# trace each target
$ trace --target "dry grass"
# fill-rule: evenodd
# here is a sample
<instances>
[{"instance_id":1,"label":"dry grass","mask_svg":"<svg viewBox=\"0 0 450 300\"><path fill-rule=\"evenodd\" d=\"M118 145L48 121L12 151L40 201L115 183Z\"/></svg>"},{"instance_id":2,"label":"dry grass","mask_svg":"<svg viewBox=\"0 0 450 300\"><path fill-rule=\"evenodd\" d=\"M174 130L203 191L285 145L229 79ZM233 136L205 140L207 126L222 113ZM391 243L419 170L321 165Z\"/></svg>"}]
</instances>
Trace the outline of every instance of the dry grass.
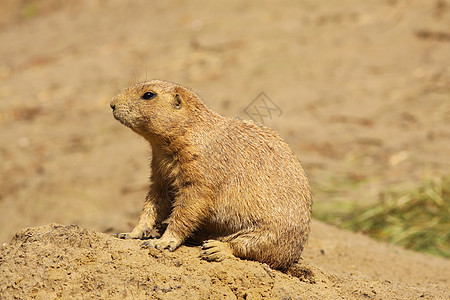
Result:
<instances>
[{"instance_id":1,"label":"dry grass","mask_svg":"<svg viewBox=\"0 0 450 300\"><path fill-rule=\"evenodd\" d=\"M409 191L401 191L390 189L380 194L378 203L370 207L358 206L347 203L333 204L334 207L320 208L316 211L315 216L320 219L340 226L347 229L363 232L377 239L397 244L413 250L424 252L445 257L450 257L450 176L425 180L419 187Z\"/></svg>"}]
</instances>

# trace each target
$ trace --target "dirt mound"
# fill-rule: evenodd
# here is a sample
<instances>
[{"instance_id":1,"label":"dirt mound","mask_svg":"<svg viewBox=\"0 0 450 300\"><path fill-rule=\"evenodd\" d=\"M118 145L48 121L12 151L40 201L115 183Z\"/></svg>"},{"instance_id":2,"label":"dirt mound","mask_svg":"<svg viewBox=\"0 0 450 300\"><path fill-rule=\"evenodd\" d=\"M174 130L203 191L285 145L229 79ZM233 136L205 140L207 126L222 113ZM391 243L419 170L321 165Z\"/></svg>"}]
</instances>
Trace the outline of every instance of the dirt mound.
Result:
<instances>
[{"instance_id":1,"label":"dirt mound","mask_svg":"<svg viewBox=\"0 0 450 300\"><path fill-rule=\"evenodd\" d=\"M286 5L247 1L87 1L27 1L1 0L0 5L0 179L0 243L12 240L0 249L0 298L133 298L244 298L306 298L449 299L450 260L412 252L313 221L312 233L301 263L288 274L270 270L258 263L238 260L210 263L199 260L199 248L183 246L173 253L140 250L138 241L122 241L98 232L123 232L133 229L148 188L148 145L112 118L109 102L112 96L135 81L157 78L178 82L193 88L211 108L225 116L249 119L248 112L259 95L266 95L283 113L264 118L264 123L279 133L301 160L312 183L316 214L323 205L344 200L360 204L372 204L390 185L413 188L425 178L448 174L450 138L450 85L449 0L371 1L293 1ZM53 225L28 229L12 236L21 228L51 223L78 224L96 231Z\"/></svg>"},{"instance_id":2,"label":"dirt mound","mask_svg":"<svg viewBox=\"0 0 450 300\"><path fill-rule=\"evenodd\" d=\"M52 224L46 226L29 228L17 233L10 243L4 244L0 252L0 298L66 298L70 297L95 298L167 298L176 299L187 298L244 299L275 298L279 299L302 298L406 298L424 297L431 294L418 287L402 283L382 282L359 274L339 275L325 272L302 261L294 266L287 274L271 269L257 262L231 259L218 263L209 263L199 259L200 248L183 246L173 253L165 251L161 252L155 249L141 250L139 246L140 241L116 239L106 234L100 233L73 225L67 226Z\"/></svg>"}]
</instances>

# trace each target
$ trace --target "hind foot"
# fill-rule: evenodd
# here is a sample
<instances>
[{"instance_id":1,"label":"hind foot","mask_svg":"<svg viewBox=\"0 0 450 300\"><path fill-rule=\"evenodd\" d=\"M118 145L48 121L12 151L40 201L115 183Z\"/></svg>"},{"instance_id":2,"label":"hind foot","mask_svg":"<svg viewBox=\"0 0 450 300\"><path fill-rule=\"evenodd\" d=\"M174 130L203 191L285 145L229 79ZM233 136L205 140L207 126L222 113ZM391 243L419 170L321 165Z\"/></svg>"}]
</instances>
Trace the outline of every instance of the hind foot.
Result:
<instances>
[{"instance_id":1,"label":"hind foot","mask_svg":"<svg viewBox=\"0 0 450 300\"><path fill-rule=\"evenodd\" d=\"M232 249L229 244L229 243L222 242L215 240L208 240L203 243L201 250L205 250L201 253L201 258L206 260L209 261L222 261L225 259L234 257Z\"/></svg>"}]
</instances>

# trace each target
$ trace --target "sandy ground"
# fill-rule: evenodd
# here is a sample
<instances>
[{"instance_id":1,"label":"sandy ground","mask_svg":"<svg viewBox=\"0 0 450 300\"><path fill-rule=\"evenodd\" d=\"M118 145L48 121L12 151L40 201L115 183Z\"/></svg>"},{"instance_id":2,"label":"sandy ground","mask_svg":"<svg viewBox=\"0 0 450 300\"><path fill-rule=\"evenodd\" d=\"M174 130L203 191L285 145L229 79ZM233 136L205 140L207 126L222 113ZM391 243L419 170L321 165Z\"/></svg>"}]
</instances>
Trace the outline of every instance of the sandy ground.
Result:
<instances>
[{"instance_id":1,"label":"sandy ground","mask_svg":"<svg viewBox=\"0 0 450 300\"><path fill-rule=\"evenodd\" d=\"M264 264L232 258L219 263L209 263L199 259L200 248L183 246L172 253L153 249L142 251L139 247L140 242L135 240L119 240L108 235L79 227L75 225L63 226L55 224L28 229L17 233L14 239L0 250L0 277L2 282L0 294L6 298L18 297L26 299L32 297L43 299L82 297L92 299L121 298L196 299L352 299L443 299L448 296L446 286L450 273L448 266L438 259L425 260L422 256L397 248L376 243L364 237L340 231L323 224L315 224L314 228L319 232L327 232L350 241L353 247L358 247L359 251L354 251L355 255L349 254L350 247L343 242L326 245L326 251L317 247L322 241L313 240L303 259L287 274L272 270ZM416 266L407 266L413 260ZM330 260L336 260L334 267ZM412 272L408 277L405 272ZM414 274L420 269L420 274Z\"/></svg>"},{"instance_id":2,"label":"sandy ground","mask_svg":"<svg viewBox=\"0 0 450 300\"><path fill-rule=\"evenodd\" d=\"M295 274L284 274L254 262L234 260L211 264L198 260L199 248L183 247L173 253L157 253L140 250L137 241L116 240L104 234L129 230L135 223L146 192L150 151L145 141L113 119L109 106L110 98L129 84L151 78L171 80L192 87L213 109L226 116L261 121L280 133L300 158L312 182L316 205L344 199L371 203L388 186L414 187L426 177L448 174L450 165L450 1L323 1L279 1L276 5L247 1L206 2L196 1L68 1L24 2L5 0L0 5L0 242L5 243L0 252L0 298L59 297L144 297L175 298L181 295L193 298L308 298L449 299L450 261L415 253L314 221L311 239ZM262 119L253 113L261 91L278 110ZM53 222L77 226L38 227Z\"/></svg>"}]
</instances>

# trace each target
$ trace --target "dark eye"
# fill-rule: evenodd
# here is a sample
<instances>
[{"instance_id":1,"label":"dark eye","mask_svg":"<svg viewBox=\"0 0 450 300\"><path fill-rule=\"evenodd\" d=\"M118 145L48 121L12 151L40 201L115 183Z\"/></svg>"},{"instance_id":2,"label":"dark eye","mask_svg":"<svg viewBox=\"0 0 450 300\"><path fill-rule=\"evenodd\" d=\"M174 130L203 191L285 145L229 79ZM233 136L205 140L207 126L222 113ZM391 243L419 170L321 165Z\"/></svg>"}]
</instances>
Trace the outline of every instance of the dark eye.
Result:
<instances>
[{"instance_id":1,"label":"dark eye","mask_svg":"<svg viewBox=\"0 0 450 300\"><path fill-rule=\"evenodd\" d=\"M156 93L151 92L147 92L145 93L140 97L143 99L148 100L153 99L156 95Z\"/></svg>"}]
</instances>

